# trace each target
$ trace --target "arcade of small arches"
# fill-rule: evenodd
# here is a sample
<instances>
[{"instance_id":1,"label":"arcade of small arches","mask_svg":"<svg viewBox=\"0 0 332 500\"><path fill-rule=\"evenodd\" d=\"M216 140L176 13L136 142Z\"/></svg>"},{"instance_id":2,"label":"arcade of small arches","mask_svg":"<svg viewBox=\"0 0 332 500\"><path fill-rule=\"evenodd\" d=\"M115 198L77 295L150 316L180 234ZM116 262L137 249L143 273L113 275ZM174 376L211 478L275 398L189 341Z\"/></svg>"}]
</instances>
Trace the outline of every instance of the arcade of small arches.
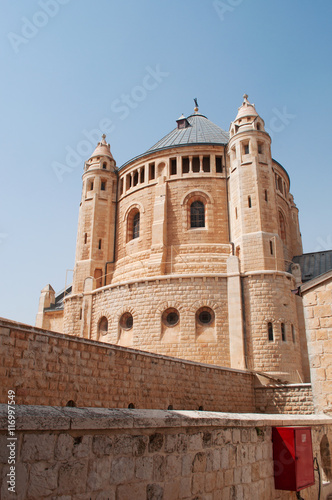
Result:
<instances>
[{"instance_id":1,"label":"arcade of small arches","mask_svg":"<svg viewBox=\"0 0 332 500\"><path fill-rule=\"evenodd\" d=\"M187 174L197 173L201 174L208 173L223 174L225 169L224 165L225 161L222 155L215 155L202 154L198 155L186 155L174 157L169 159L169 177L180 176ZM122 175L119 180L119 197L121 197L134 188L147 184L155 180L157 173L159 177L163 172L165 175L166 166L165 162L162 162L156 166L156 162L151 162L146 165L141 165Z\"/></svg>"}]
</instances>

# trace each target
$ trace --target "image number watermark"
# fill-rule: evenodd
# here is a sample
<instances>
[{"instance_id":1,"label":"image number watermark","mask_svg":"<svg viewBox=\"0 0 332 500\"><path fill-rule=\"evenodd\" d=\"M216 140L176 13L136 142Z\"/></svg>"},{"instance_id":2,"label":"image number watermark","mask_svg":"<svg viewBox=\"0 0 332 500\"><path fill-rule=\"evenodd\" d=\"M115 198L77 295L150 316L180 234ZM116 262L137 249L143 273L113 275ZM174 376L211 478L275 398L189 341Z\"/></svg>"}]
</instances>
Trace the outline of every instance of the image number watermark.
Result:
<instances>
[{"instance_id":1,"label":"image number watermark","mask_svg":"<svg viewBox=\"0 0 332 500\"><path fill-rule=\"evenodd\" d=\"M8 491L15 493L16 491L16 449L17 437L15 436L16 424L15 390L8 390L7 412L8 418L8 427L7 434L8 432L7 441L8 458L7 462L9 466L9 471L6 475L8 487Z\"/></svg>"}]
</instances>

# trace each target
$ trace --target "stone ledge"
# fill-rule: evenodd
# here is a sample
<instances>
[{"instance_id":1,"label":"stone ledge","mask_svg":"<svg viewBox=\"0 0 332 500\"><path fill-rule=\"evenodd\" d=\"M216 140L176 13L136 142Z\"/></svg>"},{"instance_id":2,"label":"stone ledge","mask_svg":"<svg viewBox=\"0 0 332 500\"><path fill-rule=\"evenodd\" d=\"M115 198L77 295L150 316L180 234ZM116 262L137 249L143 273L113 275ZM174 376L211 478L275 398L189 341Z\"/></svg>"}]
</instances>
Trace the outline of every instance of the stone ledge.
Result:
<instances>
[{"instance_id":1,"label":"stone ledge","mask_svg":"<svg viewBox=\"0 0 332 500\"><path fill-rule=\"evenodd\" d=\"M297 384L271 385L261 386L257 386L254 388L255 392L257 390L286 390L300 388L304 388L310 389L312 384L310 383L298 383ZM255 373L259 375L259 374L260 373L256 372Z\"/></svg>"},{"instance_id":2,"label":"stone ledge","mask_svg":"<svg viewBox=\"0 0 332 500\"><path fill-rule=\"evenodd\" d=\"M252 413L242 414L196 411L166 410L143 410L88 408L53 407L45 406L29 406L17 405L16 410L16 430L37 430L52 431L68 429L72 430L87 429L114 429L125 428L129 429L144 428L163 428L167 427L178 428L199 426L204 427L246 427L277 426L308 426L328 424L332 426L332 418L325 415L288 415L258 414ZM0 404L0 431L6 431L8 423L7 416L7 405Z\"/></svg>"}]
</instances>

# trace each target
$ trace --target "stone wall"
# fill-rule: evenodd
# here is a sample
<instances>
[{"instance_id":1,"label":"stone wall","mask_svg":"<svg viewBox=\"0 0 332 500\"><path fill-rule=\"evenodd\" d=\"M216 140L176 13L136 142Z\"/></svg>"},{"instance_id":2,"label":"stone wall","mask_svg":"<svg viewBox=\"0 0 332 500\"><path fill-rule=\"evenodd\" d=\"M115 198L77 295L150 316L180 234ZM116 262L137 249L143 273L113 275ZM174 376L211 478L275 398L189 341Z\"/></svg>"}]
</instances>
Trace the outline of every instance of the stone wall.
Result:
<instances>
[{"instance_id":1,"label":"stone wall","mask_svg":"<svg viewBox=\"0 0 332 500\"><path fill-rule=\"evenodd\" d=\"M311 378L314 391L314 403L316 412L332 412L332 271L328 272L301 286L301 291L303 298L304 311L307 334L308 349L311 373Z\"/></svg>"},{"instance_id":2,"label":"stone wall","mask_svg":"<svg viewBox=\"0 0 332 500\"><path fill-rule=\"evenodd\" d=\"M255 388L255 392L256 410L268 414L310 414L314 413L313 398L311 388L311 384L291 384L284 386L264 386Z\"/></svg>"},{"instance_id":3,"label":"stone wall","mask_svg":"<svg viewBox=\"0 0 332 500\"><path fill-rule=\"evenodd\" d=\"M313 450L313 455L317 457L322 477L326 481L322 486L321 500L326 500L332 489L329 482L331 471L327 465L326 447L332 439L332 419L325 417L287 417L252 415L229 415L220 413L143 410L128 410L26 407L16 406L15 457L15 498L28 500L61 498L68 500L249 500L295 500L295 492L275 490L274 485L272 443L272 426L311 426ZM8 472L7 407L0 405L0 449L1 499L6 500L13 498L13 493L8 493L7 476ZM315 472L316 484L301 491L301 496L306 500L318 499L318 474Z\"/></svg>"},{"instance_id":4,"label":"stone wall","mask_svg":"<svg viewBox=\"0 0 332 500\"><path fill-rule=\"evenodd\" d=\"M300 339L304 332L299 331L295 296L291 291L295 286L293 279L289 274L277 273L255 274L246 276L243 280L246 320L247 351L249 368L260 371L284 375L285 380L295 383L303 380ZM273 329L273 338L270 342L268 335L268 323L272 323ZM281 327L282 323L284 327L284 341L282 337ZM292 328L294 332L294 339L292 335Z\"/></svg>"},{"instance_id":5,"label":"stone wall","mask_svg":"<svg viewBox=\"0 0 332 500\"><path fill-rule=\"evenodd\" d=\"M126 408L131 403L137 408L146 408L167 409L171 404L174 409L197 409L202 406L206 410L236 412L254 411L254 376L249 372L234 370L157 355L135 350L41 330L5 320L0 320L0 344L4 361L0 371L0 380L1 402L6 402L8 389L16 390L17 404L59 405L64 406L71 400L79 406L88 406Z\"/></svg>"}]
</instances>

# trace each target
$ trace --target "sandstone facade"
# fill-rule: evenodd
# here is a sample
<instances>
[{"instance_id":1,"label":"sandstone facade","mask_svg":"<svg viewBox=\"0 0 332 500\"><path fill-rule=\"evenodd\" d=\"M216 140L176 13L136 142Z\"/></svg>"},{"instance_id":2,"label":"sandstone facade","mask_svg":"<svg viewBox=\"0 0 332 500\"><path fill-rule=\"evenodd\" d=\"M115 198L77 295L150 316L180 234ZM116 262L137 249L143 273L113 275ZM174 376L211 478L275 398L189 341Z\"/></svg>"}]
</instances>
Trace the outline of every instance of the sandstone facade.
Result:
<instances>
[{"instance_id":1,"label":"sandstone facade","mask_svg":"<svg viewBox=\"0 0 332 500\"><path fill-rule=\"evenodd\" d=\"M311 371L311 375L314 392L314 401L315 409L317 413L323 412L331 414L332 410L332 302L332 272L330 271L309 282L301 287L303 298L306 324L307 326L307 338Z\"/></svg>"},{"instance_id":2,"label":"sandstone facade","mask_svg":"<svg viewBox=\"0 0 332 500\"><path fill-rule=\"evenodd\" d=\"M309 373L302 308L292 292L298 287L291 270L292 257L303 253L297 211L291 192L288 173L271 155L271 140L264 128L264 122L246 95L228 134L211 122L195 108L194 115L177 119L177 128L148 151L118 169L104 137L85 165L78 228L75 267L72 291L63 298L64 308L56 308L55 298L50 301L50 289L43 289L36 325L75 336L226 367L267 372L289 382L309 382Z\"/></svg>"},{"instance_id":3,"label":"sandstone facade","mask_svg":"<svg viewBox=\"0 0 332 500\"><path fill-rule=\"evenodd\" d=\"M289 385L276 383L271 378L267 379L269 386L264 386L255 374L247 371L226 368L149 353L106 343L102 343L39 329L0 319L0 347L3 357L3 365L0 369L0 403L5 403L8 399L8 390L15 390L17 405L38 405L61 406L72 405L83 407L126 408L130 407L150 409L200 410L243 413L251 412L295 414L312 414L314 411L310 384Z\"/></svg>"}]
</instances>

